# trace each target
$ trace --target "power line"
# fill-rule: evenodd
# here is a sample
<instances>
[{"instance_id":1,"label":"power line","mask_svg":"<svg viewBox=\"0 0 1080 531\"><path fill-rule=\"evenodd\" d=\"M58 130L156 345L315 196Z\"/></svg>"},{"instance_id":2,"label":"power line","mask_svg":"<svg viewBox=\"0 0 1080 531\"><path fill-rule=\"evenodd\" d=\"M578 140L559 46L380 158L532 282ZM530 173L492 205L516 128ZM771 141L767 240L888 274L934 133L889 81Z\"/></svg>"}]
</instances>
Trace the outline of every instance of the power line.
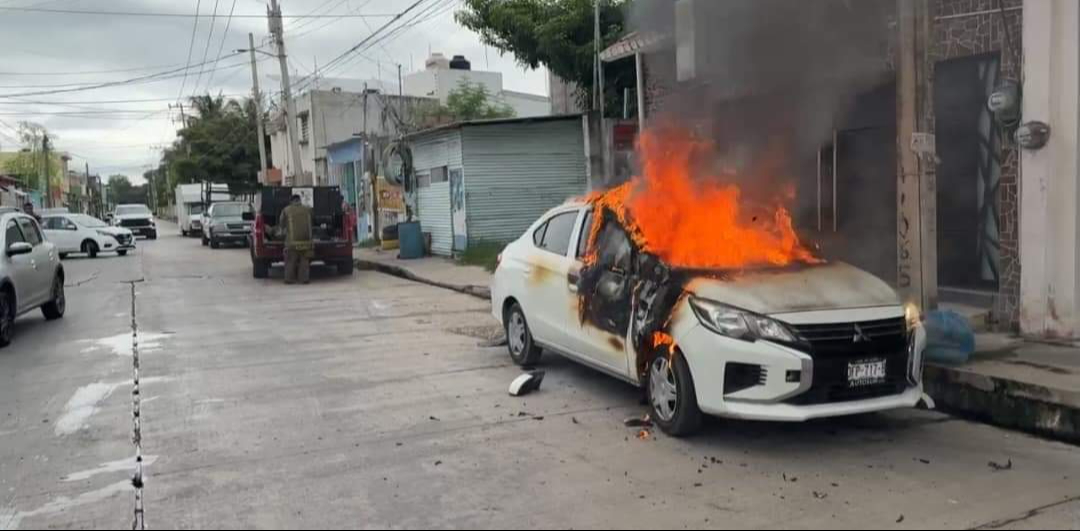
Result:
<instances>
[{"instance_id":1,"label":"power line","mask_svg":"<svg viewBox=\"0 0 1080 531\"><path fill-rule=\"evenodd\" d=\"M148 99L109 100L69 101L51 101L29 100L19 100L8 102L0 102L0 106L23 105L50 105L57 106L80 105L99 105L120 104L143 103L166 102L173 102L176 98L150 98ZM251 94L245 93L238 93L236 94L222 94L223 96L232 98L249 96Z\"/></svg>"},{"instance_id":2,"label":"power line","mask_svg":"<svg viewBox=\"0 0 1080 531\"><path fill-rule=\"evenodd\" d=\"M27 8L11 7L0 7L0 11L30 12L39 13L104 16L152 17L165 18L214 18L225 18L225 15L215 15L211 17L181 13L147 12L113 11L96 11L60 9ZM358 14L286 15L282 14L280 18L289 19L334 18L389 18L397 16L393 14ZM236 14L232 18L249 19L267 19L267 14Z\"/></svg>"},{"instance_id":3,"label":"power line","mask_svg":"<svg viewBox=\"0 0 1080 531\"><path fill-rule=\"evenodd\" d=\"M229 18L227 20L225 29L220 42L219 48L215 62L215 68L223 53L225 43L228 37L233 17L233 13L236 6L237 0L233 0L230 10ZM208 91L214 79L215 72L212 70L206 86Z\"/></svg>"},{"instance_id":4,"label":"power line","mask_svg":"<svg viewBox=\"0 0 1080 531\"><path fill-rule=\"evenodd\" d=\"M195 17L193 24L192 32L186 64L190 65L196 37L199 18L199 12L201 8L201 0L197 0L197 4L196 8ZM177 99L178 100L182 99L186 85L187 77L186 68L185 73Z\"/></svg>"},{"instance_id":5,"label":"power line","mask_svg":"<svg viewBox=\"0 0 1080 531\"><path fill-rule=\"evenodd\" d=\"M204 48L203 62L207 62L208 53L211 46L214 32L216 25L216 18L220 0L215 0L213 14L210 23L210 27L206 41L206 45ZM200 72L196 80L192 93L193 98L197 94L202 76L202 72Z\"/></svg>"},{"instance_id":6,"label":"power line","mask_svg":"<svg viewBox=\"0 0 1080 531\"><path fill-rule=\"evenodd\" d=\"M126 68L106 70L88 71L66 72L0 72L0 76L68 76L91 75L134 72L148 70L155 70L165 68L174 68L182 65L180 63L173 63L175 64Z\"/></svg>"}]
</instances>

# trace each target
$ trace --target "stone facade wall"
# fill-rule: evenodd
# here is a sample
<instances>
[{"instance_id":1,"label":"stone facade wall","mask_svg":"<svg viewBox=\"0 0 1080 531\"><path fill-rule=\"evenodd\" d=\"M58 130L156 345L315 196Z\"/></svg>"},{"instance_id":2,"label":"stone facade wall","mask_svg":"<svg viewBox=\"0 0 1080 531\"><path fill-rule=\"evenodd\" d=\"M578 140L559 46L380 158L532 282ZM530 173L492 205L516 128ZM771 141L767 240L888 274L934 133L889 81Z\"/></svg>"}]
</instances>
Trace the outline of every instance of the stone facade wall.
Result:
<instances>
[{"instance_id":1,"label":"stone facade wall","mask_svg":"<svg viewBox=\"0 0 1080 531\"><path fill-rule=\"evenodd\" d=\"M933 64L946 60L994 52L1000 52L1002 80L1019 81L1022 73L1022 23L1022 0L1003 0L1004 15L1001 11L999 0L930 0L932 23L930 55L930 83L933 83ZM1019 225L1019 154L1015 145L1002 141L1000 186L997 198L1000 238L999 291L993 314L996 323L1000 328L1014 329L1018 326L1020 287ZM934 123L933 108L931 103L927 122L932 128ZM1008 33L1003 22L1003 18L1008 24ZM1013 48L1008 45L1010 34ZM932 89L926 92L932 97Z\"/></svg>"}]
</instances>

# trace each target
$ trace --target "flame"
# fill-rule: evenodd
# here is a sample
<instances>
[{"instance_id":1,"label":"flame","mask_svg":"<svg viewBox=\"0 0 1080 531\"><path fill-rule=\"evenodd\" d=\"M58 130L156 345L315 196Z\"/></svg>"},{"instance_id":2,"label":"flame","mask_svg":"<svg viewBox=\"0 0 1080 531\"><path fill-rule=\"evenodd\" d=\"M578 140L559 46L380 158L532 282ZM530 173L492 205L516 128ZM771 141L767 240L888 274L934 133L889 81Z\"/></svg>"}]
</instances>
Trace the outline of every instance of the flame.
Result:
<instances>
[{"instance_id":1,"label":"flame","mask_svg":"<svg viewBox=\"0 0 1080 531\"><path fill-rule=\"evenodd\" d=\"M597 210L597 217L605 208L614 214L620 223L643 250L656 255L674 267L698 269L736 269L820 262L807 247L803 246L793 227L791 215L782 203L794 198L794 187L789 185L778 191L774 206L754 205L745 199L742 189L729 178L716 175L694 175L694 161L712 147L708 143L692 138L688 131L672 128L650 130L642 135L638 148L643 168L643 174L620 186L587 198ZM601 224L595 222L589 244L595 243Z\"/></svg>"}]
</instances>

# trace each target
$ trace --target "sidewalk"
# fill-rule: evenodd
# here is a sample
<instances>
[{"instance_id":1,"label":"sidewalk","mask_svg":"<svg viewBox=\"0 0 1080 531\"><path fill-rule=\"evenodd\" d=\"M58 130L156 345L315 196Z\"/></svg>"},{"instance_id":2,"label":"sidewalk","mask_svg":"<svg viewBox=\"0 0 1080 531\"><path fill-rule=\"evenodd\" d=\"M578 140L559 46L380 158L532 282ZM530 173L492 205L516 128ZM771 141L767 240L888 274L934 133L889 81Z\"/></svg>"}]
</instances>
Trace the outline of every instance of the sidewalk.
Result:
<instances>
[{"instance_id":1,"label":"sidewalk","mask_svg":"<svg viewBox=\"0 0 1080 531\"><path fill-rule=\"evenodd\" d=\"M410 260L401 260L397 258L398 250L383 251L374 249L358 249L353 253L358 269L376 270L388 274L464 293L490 301L490 287L491 274L481 267L459 265L450 259L439 257L428 257Z\"/></svg>"},{"instance_id":2,"label":"sidewalk","mask_svg":"<svg viewBox=\"0 0 1080 531\"><path fill-rule=\"evenodd\" d=\"M928 364L925 373L926 391L943 411L1000 426L1080 444L1080 347L1059 346L1026 341L1003 334L981 332L977 333L977 348L970 361L960 366ZM490 299L490 273L479 267L461 266L446 258L430 257L414 260L397 260L397 251L382 251L363 249L356 252L357 265L362 269L371 269L475 296L484 299Z\"/></svg>"}]
</instances>

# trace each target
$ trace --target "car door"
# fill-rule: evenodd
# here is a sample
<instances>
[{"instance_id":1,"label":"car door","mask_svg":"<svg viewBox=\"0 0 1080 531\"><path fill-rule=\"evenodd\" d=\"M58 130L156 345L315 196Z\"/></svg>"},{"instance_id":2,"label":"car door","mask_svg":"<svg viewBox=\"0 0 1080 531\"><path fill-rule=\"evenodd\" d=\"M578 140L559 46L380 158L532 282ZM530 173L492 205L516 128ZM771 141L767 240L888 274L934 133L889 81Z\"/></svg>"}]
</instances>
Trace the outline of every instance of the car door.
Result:
<instances>
[{"instance_id":1,"label":"car door","mask_svg":"<svg viewBox=\"0 0 1080 531\"><path fill-rule=\"evenodd\" d=\"M33 246L33 251L30 255L33 281L31 292L34 296L35 306L47 301L51 296L53 281L53 273L52 263L55 257L55 246L46 241L36 221L30 218L24 217L18 219L19 226L26 241Z\"/></svg>"},{"instance_id":2,"label":"car door","mask_svg":"<svg viewBox=\"0 0 1080 531\"><path fill-rule=\"evenodd\" d=\"M3 257L11 271L10 276L16 292L17 307L17 313L21 313L33 307L35 303L35 272L32 265L33 261L32 253L15 256L10 256L5 252ZM13 244L26 241L16 219L11 219L6 223L4 248L6 252Z\"/></svg>"},{"instance_id":3,"label":"car door","mask_svg":"<svg viewBox=\"0 0 1080 531\"><path fill-rule=\"evenodd\" d=\"M78 249L72 249L72 242L76 233L74 225L69 222L66 218L59 216L55 216L44 219L44 230L46 238L57 246L60 251L65 252L74 252Z\"/></svg>"},{"instance_id":4,"label":"car door","mask_svg":"<svg viewBox=\"0 0 1080 531\"><path fill-rule=\"evenodd\" d=\"M527 246L524 256L523 283L526 292L523 298L523 305L533 334L541 343L565 351L571 351L569 338L566 332L567 322L576 305L576 286L570 287L567 281L573 262L570 251L570 242L581 212L580 208L555 212L532 232L532 246Z\"/></svg>"},{"instance_id":5,"label":"car door","mask_svg":"<svg viewBox=\"0 0 1080 531\"><path fill-rule=\"evenodd\" d=\"M575 256L570 279L578 284L581 295L579 310L567 327L574 340L574 348L591 361L620 375L633 376L629 373L631 365L628 353L632 349L626 344L632 312L632 280L633 246L629 237L617 223L606 223L600 230L597 238L598 246L593 267L583 270L594 221L591 209L582 221L575 247Z\"/></svg>"}]
</instances>

